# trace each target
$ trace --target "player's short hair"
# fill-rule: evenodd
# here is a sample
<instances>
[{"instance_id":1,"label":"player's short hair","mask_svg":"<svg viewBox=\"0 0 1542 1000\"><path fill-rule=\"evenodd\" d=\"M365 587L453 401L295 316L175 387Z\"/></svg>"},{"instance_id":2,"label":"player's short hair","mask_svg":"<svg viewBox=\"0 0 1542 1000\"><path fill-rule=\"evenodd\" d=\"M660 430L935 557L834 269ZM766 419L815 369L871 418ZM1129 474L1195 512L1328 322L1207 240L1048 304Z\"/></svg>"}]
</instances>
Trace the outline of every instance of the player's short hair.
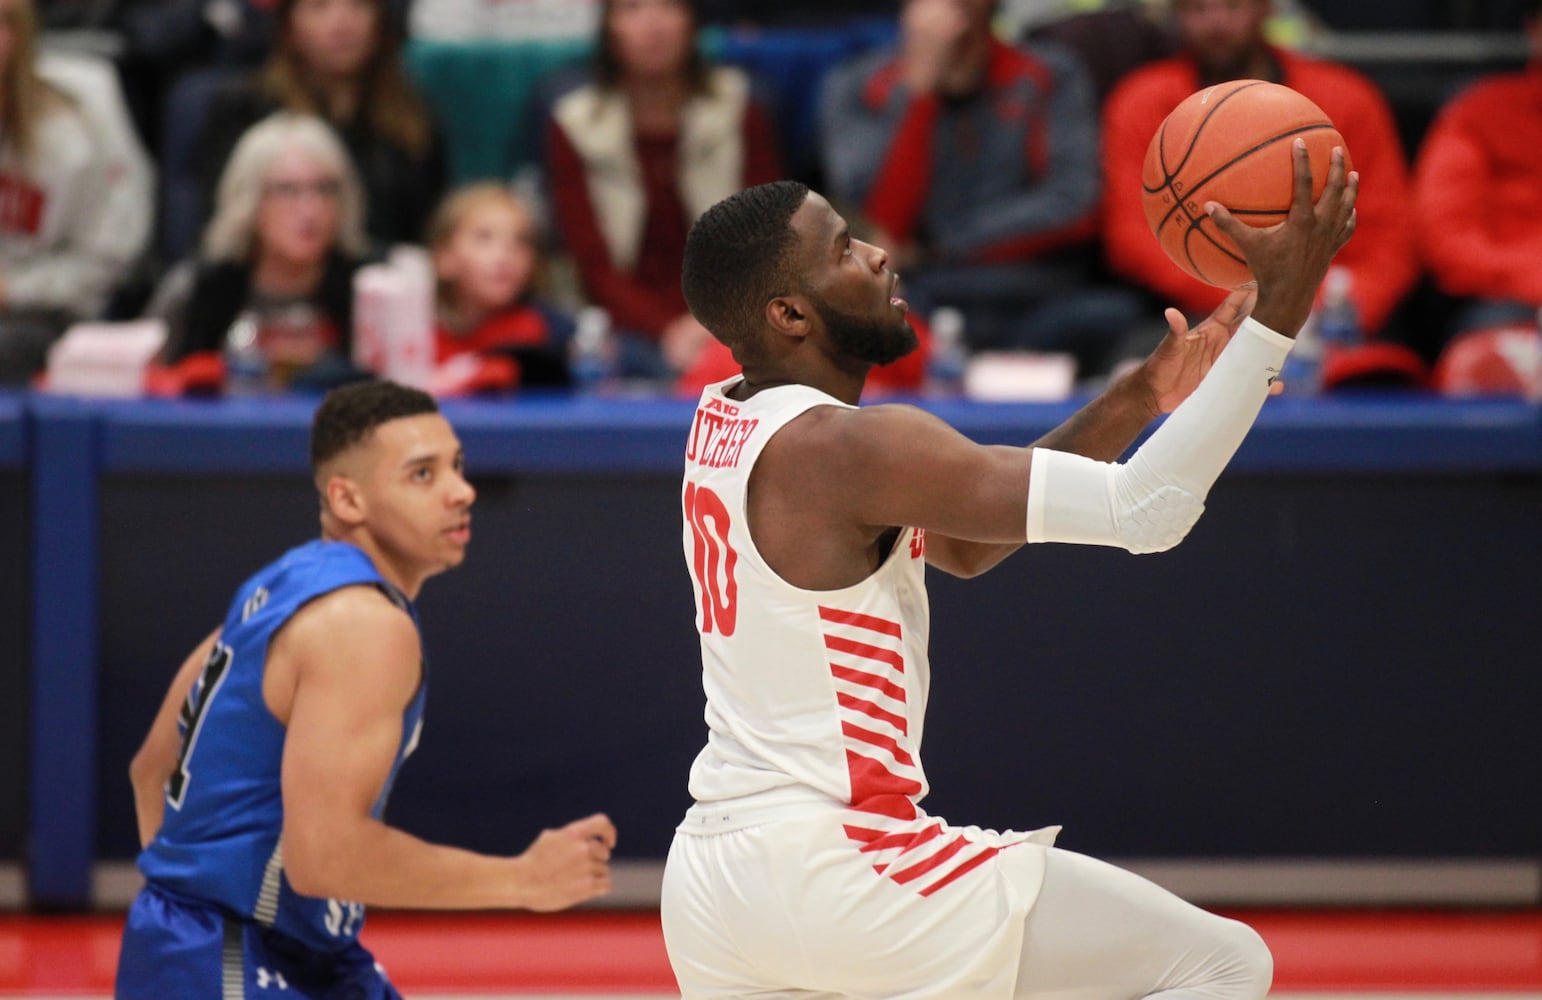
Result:
<instances>
[{"instance_id":1,"label":"player's short hair","mask_svg":"<svg viewBox=\"0 0 1542 1000\"><path fill-rule=\"evenodd\" d=\"M380 425L396 419L440 412L436 402L428 393L388 381L381 380L350 383L332 390L324 397L313 418L310 441L310 457L313 472L319 470L323 464L367 438Z\"/></svg>"},{"instance_id":2,"label":"player's short hair","mask_svg":"<svg viewBox=\"0 0 1542 1000\"><path fill-rule=\"evenodd\" d=\"M691 227L684 252L682 286L685 300L694 316L738 356L761 319L766 302L798 288L793 259L798 237L790 221L809 194L809 187L797 181L779 181L745 189L710 207Z\"/></svg>"}]
</instances>

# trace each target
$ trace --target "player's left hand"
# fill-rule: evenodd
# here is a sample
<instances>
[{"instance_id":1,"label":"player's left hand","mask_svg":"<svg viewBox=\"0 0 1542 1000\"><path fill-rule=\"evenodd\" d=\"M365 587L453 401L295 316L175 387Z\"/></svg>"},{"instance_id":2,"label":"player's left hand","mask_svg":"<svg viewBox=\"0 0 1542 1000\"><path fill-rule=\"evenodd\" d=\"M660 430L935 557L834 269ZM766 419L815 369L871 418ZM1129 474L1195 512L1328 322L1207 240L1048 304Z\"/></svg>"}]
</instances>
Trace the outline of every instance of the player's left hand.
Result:
<instances>
[{"instance_id":1,"label":"player's left hand","mask_svg":"<svg viewBox=\"0 0 1542 1000\"><path fill-rule=\"evenodd\" d=\"M1173 307L1164 311L1170 332L1141 366L1154 411L1161 414L1170 413L1196 388L1253 307L1256 297L1256 289L1246 288L1231 291L1211 314L1191 329L1184 315ZM1283 385L1277 382L1269 390L1273 395L1283 390Z\"/></svg>"}]
</instances>

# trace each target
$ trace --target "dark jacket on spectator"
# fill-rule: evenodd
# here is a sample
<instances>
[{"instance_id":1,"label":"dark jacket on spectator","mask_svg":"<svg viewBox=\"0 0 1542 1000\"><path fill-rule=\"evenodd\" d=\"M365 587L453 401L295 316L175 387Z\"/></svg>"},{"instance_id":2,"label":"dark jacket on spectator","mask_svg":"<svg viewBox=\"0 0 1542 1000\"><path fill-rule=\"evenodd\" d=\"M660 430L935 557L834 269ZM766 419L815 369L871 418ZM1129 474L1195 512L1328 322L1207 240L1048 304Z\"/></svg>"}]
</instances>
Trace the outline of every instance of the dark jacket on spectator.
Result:
<instances>
[{"instance_id":1,"label":"dark jacket on spectator","mask_svg":"<svg viewBox=\"0 0 1542 1000\"><path fill-rule=\"evenodd\" d=\"M421 243L429 216L447 184L447 166L442 143L436 134L426 155L420 160L371 131L366 123L357 121L342 126L332 122L348 151L363 184L366 196L366 232L372 241L381 247L400 242ZM251 80L229 88L212 101L199 144L201 156L197 171L207 218L221 171L238 140L247 129L281 107L274 97Z\"/></svg>"}]
</instances>

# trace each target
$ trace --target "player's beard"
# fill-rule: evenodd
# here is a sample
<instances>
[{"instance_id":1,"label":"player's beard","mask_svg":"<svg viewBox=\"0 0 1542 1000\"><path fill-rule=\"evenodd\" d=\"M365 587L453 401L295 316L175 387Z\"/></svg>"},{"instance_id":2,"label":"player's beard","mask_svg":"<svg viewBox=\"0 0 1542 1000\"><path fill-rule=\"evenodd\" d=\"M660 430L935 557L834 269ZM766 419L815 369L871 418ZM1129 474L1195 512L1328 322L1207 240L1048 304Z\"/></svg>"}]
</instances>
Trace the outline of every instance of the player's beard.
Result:
<instances>
[{"instance_id":1,"label":"player's beard","mask_svg":"<svg viewBox=\"0 0 1542 1000\"><path fill-rule=\"evenodd\" d=\"M816 299L814 304L825 326L832 345L845 356L876 366L886 365L908 354L918 346L917 335L904 314L897 314L885 319L852 315Z\"/></svg>"}]
</instances>

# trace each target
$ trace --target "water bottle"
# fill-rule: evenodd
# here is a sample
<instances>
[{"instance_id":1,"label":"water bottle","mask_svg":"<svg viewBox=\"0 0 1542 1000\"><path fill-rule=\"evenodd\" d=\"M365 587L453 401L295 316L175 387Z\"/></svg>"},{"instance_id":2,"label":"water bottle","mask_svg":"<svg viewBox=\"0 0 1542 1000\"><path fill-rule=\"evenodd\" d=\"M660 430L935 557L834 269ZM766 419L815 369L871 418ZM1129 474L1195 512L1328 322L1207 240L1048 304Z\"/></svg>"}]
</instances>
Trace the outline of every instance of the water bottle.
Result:
<instances>
[{"instance_id":1,"label":"water bottle","mask_svg":"<svg viewBox=\"0 0 1542 1000\"><path fill-rule=\"evenodd\" d=\"M1335 265L1327 271L1317 303L1296 338L1296 343L1286 361L1282 375L1286 393L1292 396L1309 397L1321 394L1324 362L1331 354L1358 345L1363 338L1357 309L1351 297L1353 274L1343 267Z\"/></svg>"},{"instance_id":2,"label":"water bottle","mask_svg":"<svg viewBox=\"0 0 1542 1000\"><path fill-rule=\"evenodd\" d=\"M269 365L260 343L260 323L254 311L246 310L239 314L227 333L224 352L226 370L224 391L226 395L234 397L259 395L267 392L269 381Z\"/></svg>"},{"instance_id":3,"label":"water bottle","mask_svg":"<svg viewBox=\"0 0 1542 1000\"><path fill-rule=\"evenodd\" d=\"M1295 342L1283 365L1281 376L1287 395L1297 397L1312 397L1320 394L1322 381L1323 345L1318 331L1319 313L1314 310L1295 337Z\"/></svg>"},{"instance_id":4,"label":"water bottle","mask_svg":"<svg viewBox=\"0 0 1542 1000\"><path fill-rule=\"evenodd\" d=\"M965 372L969 358L968 347L964 340L964 318L960 309L944 306L936 309L930 316L931 342L925 369L925 394L937 398L956 398L963 394Z\"/></svg>"},{"instance_id":5,"label":"water bottle","mask_svg":"<svg viewBox=\"0 0 1542 1000\"><path fill-rule=\"evenodd\" d=\"M592 395L604 394L614 388L618 365L618 348L608 312L600 306L587 306L578 313L569 347L569 371L575 389L581 394Z\"/></svg>"},{"instance_id":6,"label":"water bottle","mask_svg":"<svg viewBox=\"0 0 1542 1000\"><path fill-rule=\"evenodd\" d=\"M1325 277L1318 309L1317 333L1325 354L1356 346L1362 341L1362 331L1358 311L1352 299L1353 274L1343 266L1331 266Z\"/></svg>"}]
</instances>

